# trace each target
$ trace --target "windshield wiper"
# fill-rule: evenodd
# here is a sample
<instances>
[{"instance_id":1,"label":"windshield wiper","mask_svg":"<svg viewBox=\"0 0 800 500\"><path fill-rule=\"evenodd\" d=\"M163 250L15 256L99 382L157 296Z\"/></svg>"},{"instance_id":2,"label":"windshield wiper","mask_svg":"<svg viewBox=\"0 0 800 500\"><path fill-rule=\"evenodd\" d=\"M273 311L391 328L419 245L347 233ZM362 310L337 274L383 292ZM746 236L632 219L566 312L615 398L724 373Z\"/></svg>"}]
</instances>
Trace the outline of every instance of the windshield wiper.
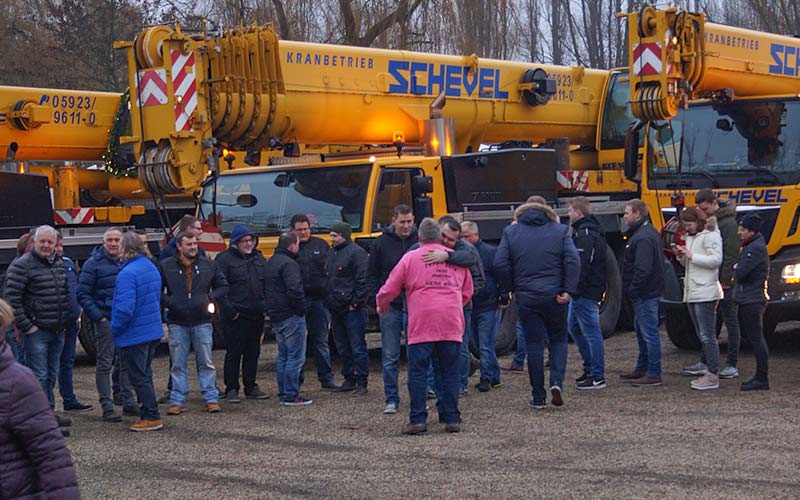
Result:
<instances>
[{"instance_id":1,"label":"windshield wiper","mask_svg":"<svg viewBox=\"0 0 800 500\"><path fill-rule=\"evenodd\" d=\"M707 178L712 184L712 188L719 188L720 186L718 181L715 176L705 171L696 171L686 172L685 171L674 175L682 177L702 176ZM681 181L681 186L685 182ZM675 187L680 187L676 185ZM673 187L672 185L668 187Z\"/></svg>"},{"instance_id":2,"label":"windshield wiper","mask_svg":"<svg viewBox=\"0 0 800 500\"><path fill-rule=\"evenodd\" d=\"M761 167L763 168L747 169L748 172L755 172L759 174L767 174L767 177L756 177L752 178L747 181L747 185L761 184L765 182L768 183L773 182L779 185L783 184L783 180L779 176L769 169Z\"/></svg>"}]
</instances>

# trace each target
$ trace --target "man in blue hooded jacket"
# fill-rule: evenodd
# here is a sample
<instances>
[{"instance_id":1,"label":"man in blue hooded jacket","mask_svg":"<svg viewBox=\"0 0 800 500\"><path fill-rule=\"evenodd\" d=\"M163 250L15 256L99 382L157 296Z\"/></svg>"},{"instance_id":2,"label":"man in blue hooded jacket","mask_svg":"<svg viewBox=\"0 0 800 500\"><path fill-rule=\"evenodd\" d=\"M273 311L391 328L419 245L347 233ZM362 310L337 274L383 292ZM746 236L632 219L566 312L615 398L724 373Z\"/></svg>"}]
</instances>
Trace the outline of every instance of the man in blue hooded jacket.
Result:
<instances>
[{"instance_id":1,"label":"man in blue hooded jacket","mask_svg":"<svg viewBox=\"0 0 800 500\"><path fill-rule=\"evenodd\" d=\"M535 409L545 408L546 394L544 387L543 353L547 336L550 355L550 378L552 405L559 406L563 405L562 391L567 355L567 316L569 299L576 292L580 271L580 264L577 252L567 226L560 224L557 214L549 206L538 203L526 203L517 208L514 218L519 222L505 228L494 262L494 273L501 289L511 290L515 295L528 353L528 368L533 397L528 405Z\"/></svg>"}]
</instances>

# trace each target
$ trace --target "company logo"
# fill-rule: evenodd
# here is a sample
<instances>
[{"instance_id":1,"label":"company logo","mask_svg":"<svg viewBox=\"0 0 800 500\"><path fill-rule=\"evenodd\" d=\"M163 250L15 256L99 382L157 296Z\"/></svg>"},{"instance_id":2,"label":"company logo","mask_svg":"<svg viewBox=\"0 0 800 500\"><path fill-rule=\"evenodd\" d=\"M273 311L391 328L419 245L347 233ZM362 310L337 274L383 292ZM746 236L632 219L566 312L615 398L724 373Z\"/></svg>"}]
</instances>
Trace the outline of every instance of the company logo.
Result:
<instances>
[{"instance_id":1,"label":"company logo","mask_svg":"<svg viewBox=\"0 0 800 500\"><path fill-rule=\"evenodd\" d=\"M500 89L500 69L490 68L479 68L473 71L471 66L437 64L392 60L388 60L388 72L395 81L389 85L389 94L438 95L443 89L447 97L472 97L500 99L508 99L508 92Z\"/></svg>"},{"instance_id":2,"label":"company logo","mask_svg":"<svg viewBox=\"0 0 800 500\"><path fill-rule=\"evenodd\" d=\"M800 48L786 45L774 43L770 45L770 54L775 64L769 66L769 73L777 75L792 76L796 77L800 75Z\"/></svg>"}]
</instances>

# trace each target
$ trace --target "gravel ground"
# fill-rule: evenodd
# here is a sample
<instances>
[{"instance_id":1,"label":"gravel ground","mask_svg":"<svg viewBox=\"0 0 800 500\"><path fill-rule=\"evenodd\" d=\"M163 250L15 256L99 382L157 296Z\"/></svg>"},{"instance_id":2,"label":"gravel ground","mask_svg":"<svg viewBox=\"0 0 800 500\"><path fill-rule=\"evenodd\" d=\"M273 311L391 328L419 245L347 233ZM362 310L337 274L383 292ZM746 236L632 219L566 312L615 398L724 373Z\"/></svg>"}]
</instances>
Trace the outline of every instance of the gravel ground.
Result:
<instances>
[{"instance_id":1,"label":"gravel ground","mask_svg":"<svg viewBox=\"0 0 800 500\"><path fill-rule=\"evenodd\" d=\"M69 442L84 498L180 498L409 497L584 497L601 498L640 497L800 497L798 470L800 390L800 323L783 326L771 353L771 392L740 393L740 379L723 381L720 390L701 393L689 389L690 378L679 375L682 366L696 362L696 355L674 349L663 332L665 387L636 389L619 382L618 373L632 369L637 347L632 333L619 333L606 342L608 389L580 392L567 383L564 407L533 411L526 406L531 392L525 375L503 373L502 387L483 394L472 388L461 404L464 422L461 434L445 434L432 411L427 435L408 437L399 433L408 411L404 372L401 376L403 402L397 415L384 416L379 350L371 351L370 391L366 397L320 392L313 365L306 372L305 396L315 399L312 407L280 408L275 398L224 405L222 414L204 414L194 375L186 414L165 417L165 431L135 434L126 429L133 419L127 416L124 424L102 423L98 410L72 415L74 422ZM263 346L258 376L262 389L275 393L276 345L267 343ZM76 392L83 402L95 400L94 367L81 359L75 371ZM165 389L168 358L163 351L154 362L157 390ZM567 381L579 376L580 356L570 344ZM745 381L754 370L753 353L745 348L739 366ZM214 351L220 387L224 352Z\"/></svg>"}]
</instances>

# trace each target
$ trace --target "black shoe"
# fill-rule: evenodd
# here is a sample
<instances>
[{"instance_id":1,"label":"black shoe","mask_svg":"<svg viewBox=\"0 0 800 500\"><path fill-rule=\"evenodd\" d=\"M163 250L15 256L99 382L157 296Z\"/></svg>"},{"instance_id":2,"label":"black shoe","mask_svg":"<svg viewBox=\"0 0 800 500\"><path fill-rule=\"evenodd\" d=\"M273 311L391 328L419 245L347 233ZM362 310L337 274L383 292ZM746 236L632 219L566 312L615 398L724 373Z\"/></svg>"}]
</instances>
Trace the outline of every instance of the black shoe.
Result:
<instances>
[{"instance_id":1,"label":"black shoe","mask_svg":"<svg viewBox=\"0 0 800 500\"><path fill-rule=\"evenodd\" d=\"M228 403L240 403L241 401L238 394L238 390L233 389L226 391L225 397L225 401Z\"/></svg>"},{"instance_id":2,"label":"black shoe","mask_svg":"<svg viewBox=\"0 0 800 500\"><path fill-rule=\"evenodd\" d=\"M352 391L356 389L356 386L350 382L349 381L345 381L339 388L336 392L348 392Z\"/></svg>"},{"instance_id":3,"label":"black shoe","mask_svg":"<svg viewBox=\"0 0 800 500\"><path fill-rule=\"evenodd\" d=\"M586 371L584 371L581 376L576 379L575 382L578 384L580 384L585 381L591 377L590 373Z\"/></svg>"},{"instance_id":4,"label":"black shoe","mask_svg":"<svg viewBox=\"0 0 800 500\"><path fill-rule=\"evenodd\" d=\"M480 392L488 392L491 388L490 382L487 380L483 379L473 387L477 388Z\"/></svg>"},{"instance_id":5,"label":"black shoe","mask_svg":"<svg viewBox=\"0 0 800 500\"><path fill-rule=\"evenodd\" d=\"M111 411L105 412L104 412L102 416L102 420L106 422L121 422L122 420L122 416L118 414L116 414L112 409Z\"/></svg>"},{"instance_id":6,"label":"black shoe","mask_svg":"<svg viewBox=\"0 0 800 500\"><path fill-rule=\"evenodd\" d=\"M61 433L64 438L69 437L70 437L71 433L70 430L65 429L61 428L63 429L60 429Z\"/></svg>"},{"instance_id":7,"label":"black shoe","mask_svg":"<svg viewBox=\"0 0 800 500\"><path fill-rule=\"evenodd\" d=\"M446 423L445 427L445 431L449 433L457 433L461 431L461 427L459 423Z\"/></svg>"},{"instance_id":8,"label":"black shoe","mask_svg":"<svg viewBox=\"0 0 800 500\"><path fill-rule=\"evenodd\" d=\"M743 391L768 390L769 390L769 385L768 381L761 381L754 378L742 384L740 390Z\"/></svg>"},{"instance_id":9,"label":"black shoe","mask_svg":"<svg viewBox=\"0 0 800 500\"><path fill-rule=\"evenodd\" d=\"M248 393L246 393L246 399L250 399L261 400L270 398L270 394L265 392L261 391L257 385Z\"/></svg>"},{"instance_id":10,"label":"black shoe","mask_svg":"<svg viewBox=\"0 0 800 500\"><path fill-rule=\"evenodd\" d=\"M554 406L562 406L563 404L562 392L560 386L553 386L550 388L551 394L551 401Z\"/></svg>"},{"instance_id":11,"label":"black shoe","mask_svg":"<svg viewBox=\"0 0 800 500\"><path fill-rule=\"evenodd\" d=\"M123 406L123 402L120 394L116 394L115 395L114 394L112 398L114 406Z\"/></svg>"},{"instance_id":12,"label":"black shoe","mask_svg":"<svg viewBox=\"0 0 800 500\"><path fill-rule=\"evenodd\" d=\"M70 404L64 404L64 411L69 411L82 412L89 411L93 409L93 405L85 405L79 402L77 402Z\"/></svg>"},{"instance_id":13,"label":"black shoe","mask_svg":"<svg viewBox=\"0 0 800 500\"><path fill-rule=\"evenodd\" d=\"M342 386L341 386L337 384L332 380L328 380L330 381L325 381L321 382L321 389L325 391L331 391L335 392L340 390Z\"/></svg>"},{"instance_id":14,"label":"black shoe","mask_svg":"<svg viewBox=\"0 0 800 500\"><path fill-rule=\"evenodd\" d=\"M140 416L140 412L138 408L132 406L128 406L123 408L122 414L125 416L133 416L138 417Z\"/></svg>"},{"instance_id":15,"label":"black shoe","mask_svg":"<svg viewBox=\"0 0 800 500\"><path fill-rule=\"evenodd\" d=\"M428 389L427 392L427 400L436 399L436 392L432 389Z\"/></svg>"},{"instance_id":16,"label":"black shoe","mask_svg":"<svg viewBox=\"0 0 800 500\"><path fill-rule=\"evenodd\" d=\"M577 384L576 383L576 388L580 390L585 390L602 389L607 387L607 384L604 378L595 380L592 376Z\"/></svg>"},{"instance_id":17,"label":"black shoe","mask_svg":"<svg viewBox=\"0 0 800 500\"><path fill-rule=\"evenodd\" d=\"M60 415L53 413L55 414L53 414L56 420L59 427L67 427L71 425L73 421L69 418L60 416Z\"/></svg>"},{"instance_id":18,"label":"black shoe","mask_svg":"<svg viewBox=\"0 0 800 500\"><path fill-rule=\"evenodd\" d=\"M497 380L498 381L490 381L490 384L493 389L497 389L497 388L501 387L502 384L501 381Z\"/></svg>"},{"instance_id":19,"label":"black shoe","mask_svg":"<svg viewBox=\"0 0 800 500\"><path fill-rule=\"evenodd\" d=\"M354 395L357 396L363 396L367 395L368 391L366 386L356 386L354 391Z\"/></svg>"}]
</instances>

